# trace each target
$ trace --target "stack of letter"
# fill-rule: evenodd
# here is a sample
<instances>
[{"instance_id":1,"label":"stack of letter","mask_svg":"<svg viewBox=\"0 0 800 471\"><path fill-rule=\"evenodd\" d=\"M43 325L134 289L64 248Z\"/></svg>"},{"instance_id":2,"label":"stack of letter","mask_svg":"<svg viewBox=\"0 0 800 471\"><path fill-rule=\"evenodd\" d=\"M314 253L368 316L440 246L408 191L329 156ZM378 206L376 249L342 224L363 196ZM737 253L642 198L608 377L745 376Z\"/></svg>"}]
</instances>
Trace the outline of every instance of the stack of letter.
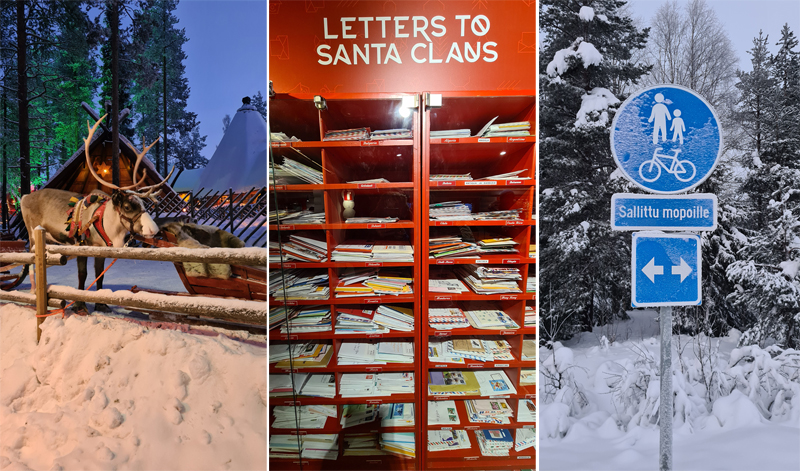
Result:
<instances>
[{"instance_id":1,"label":"stack of letter","mask_svg":"<svg viewBox=\"0 0 800 471\"><path fill-rule=\"evenodd\" d=\"M338 434L309 434L305 435L271 435L269 441L269 454L270 458L308 459L317 459L336 460L338 457Z\"/></svg>"},{"instance_id":2,"label":"stack of letter","mask_svg":"<svg viewBox=\"0 0 800 471\"><path fill-rule=\"evenodd\" d=\"M457 328L464 328L470 326L465 313L459 307L452 307L448 308L430 308L428 315L429 324L432 328L440 330L447 330Z\"/></svg>"},{"instance_id":3,"label":"stack of letter","mask_svg":"<svg viewBox=\"0 0 800 471\"><path fill-rule=\"evenodd\" d=\"M415 433L407 432L403 432L399 433L381 433L380 443L381 449L387 453L409 459L413 459L415 456Z\"/></svg>"},{"instance_id":4,"label":"stack of letter","mask_svg":"<svg viewBox=\"0 0 800 471\"><path fill-rule=\"evenodd\" d=\"M468 400L464 402L467 410L469 422L501 424L510 424L510 419L513 418L513 410L505 399L491 399L487 400Z\"/></svg>"},{"instance_id":5,"label":"stack of letter","mask_svg":"<svg viewBox=\"0 0 800 471\"><path fill-rule=\"evenodd\" d=\"M497 430L476 430L475 433L482 456L509 456L509 450L515 445L510 430L506 429L499 429Z\"/></svg>"},{"instance_id":6,"label":"stack of letter","mask_svg":"<svg viewBox=\"0 0 800 471\"><path fill-rule=\"evenodd\" d=\"M463 430L428 430L428 451L433 452L460 449L470 449L471 447L467 433Z\"/></svg>"},{"instance_id":7,"label":"stack of letter","mask_svg":"<svg viewBox=\"0 0 800 471\"><path fill-rule=\"evenodd\" d=\"M322 141L339 141L362 140L369 140L370 136L370 128L366 127L358 128L342 130L334 130L326 131Z\"/></svg>"},{"instance_id":8,"label":"stack of letter","mask_svg":"<svg viewBox=\"0 0 800 471\"><path fill-rule=\"evenodd\" d=\"M522 293L516 280L521 280L521 275L518 268L499 266L471 265L460 265L455 268L456 274L477 294L487 295L505 293Z\"/></svg>"},{"instance_id":9,"label":"stack of letter","mask_svg":"<svg viewBox=\"0 0 800 471\"><path fill-rule=\"evenodd\" d=\"M428 401L428 425L459 425L460 423L455 401L451 400L446 400L442 401Z\"/></svg>"},{"instance_id":10,"label":"stack of letter","mask_svg":"<svg viewBox=\"0 0 800 471\"><path fill-rule=\"evenodd\" d=\"M275 406L273 410L273 416L275 419L272 424L272 428L293 428L320 429L325 427L328 417L336 417L337 413L335 405L313 405L296 407L292 406Z\"/></svg>"}]
</instances>

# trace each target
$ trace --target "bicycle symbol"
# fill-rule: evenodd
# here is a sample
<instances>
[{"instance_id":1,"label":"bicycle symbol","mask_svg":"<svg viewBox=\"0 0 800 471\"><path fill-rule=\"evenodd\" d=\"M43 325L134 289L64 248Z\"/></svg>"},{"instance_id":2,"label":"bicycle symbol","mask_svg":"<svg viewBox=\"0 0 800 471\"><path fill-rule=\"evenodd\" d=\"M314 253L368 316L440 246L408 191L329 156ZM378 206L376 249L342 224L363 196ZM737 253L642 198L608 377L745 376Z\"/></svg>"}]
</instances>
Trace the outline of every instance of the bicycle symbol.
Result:
<instances>
[{"instance_id":1,"label":"bicycle symbol","mask_svg":"<svg viewBox=\"0 0 800 471\"><path fill-rule=\"evenodd\" d=\"M678 155L681 151L681 149L672 150L673 156L658 153L664 148L658 148L654 151L653 158L642 163L639 169L639 174L644 181L648 182L652 182L660 178L662 166L666 172L674 175L676 179L682 182L687 182L694 178L696 173L696 167L690 160L678 160ZM670 166L665 165L665 160L671 160Z\"/></svg>"}]
</instances>

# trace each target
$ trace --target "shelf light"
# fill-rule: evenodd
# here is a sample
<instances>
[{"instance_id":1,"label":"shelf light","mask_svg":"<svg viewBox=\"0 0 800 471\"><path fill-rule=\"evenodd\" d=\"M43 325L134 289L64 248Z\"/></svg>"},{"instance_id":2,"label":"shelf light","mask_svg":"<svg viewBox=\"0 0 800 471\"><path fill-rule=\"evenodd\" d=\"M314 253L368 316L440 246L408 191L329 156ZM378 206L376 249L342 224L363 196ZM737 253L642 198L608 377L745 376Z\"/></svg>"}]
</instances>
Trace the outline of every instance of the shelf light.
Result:
<instances>
[{"instance_id":1,"label":"shelf light","mask_svg":"<svg viewBox=\"0 0 800 471\"><path fill-rule=\"evenodd\" d=\"M314 97L314 103L315 107L319 110L325 110L327 109L327 105L326 101L322 96L318 95Z\"/></svg>"},{"instance_id":2,"label":"shelf light","mask_svg":"<svg viewBox=\"0 0 800 471\"><path fill-rule=\"evenodd\" d=\"M400 153L398 153L397 156L400 157L403 155Z\"/></svg>"},{"instance_id":3,"label":"shelf light","mask_svg":"<svg viewBox=\"0 0 800 471\"><path fill-rule=\"evenodd\" d=\"M399 110L400 115L405 118L411 115L412 110L417 110L419 107L418 95L411 95L407 96L403 96L402 99L401 106Z\"/></svg>"},{"instance_id":4,"label":"shelf light","mask_svg":"<svg viewBox=\"0 0 800 471\"><path fill-rule=\"evenodd\" d=\"M506 155L507 152L505 151L501 151L500 153L501 157L502 155Z\"/></svg>"}]
</instances>

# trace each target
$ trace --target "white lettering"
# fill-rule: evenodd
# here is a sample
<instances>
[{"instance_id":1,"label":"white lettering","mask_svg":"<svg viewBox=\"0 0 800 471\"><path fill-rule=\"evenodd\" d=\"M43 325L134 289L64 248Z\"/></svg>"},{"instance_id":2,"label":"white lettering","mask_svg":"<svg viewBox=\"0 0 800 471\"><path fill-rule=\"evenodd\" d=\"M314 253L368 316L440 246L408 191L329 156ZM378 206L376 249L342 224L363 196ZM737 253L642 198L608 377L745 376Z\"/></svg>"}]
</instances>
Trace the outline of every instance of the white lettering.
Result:
<instances>
[{"instance_id":1,"label":"white lettering","mask_svg":"<svg viewBox=\"0 0 800 471\"><path fill-rule=\"evenodd\" d=\"M414 29L413 35L416 39L417 33L421 33L421 34L428 42L432 42L426 31L428 26L428 21L426 17L422 16L414 16L412 19L414 24L413 25L413 31ZM417 23L419 21L423 21L423 26L419 27Z\"/></svg>"},{"instance_id":2,"label":"white lettering","mask_svg":"<svg viewBox=\"0 0 800 471\"><path fill-rule=\"evenodd\" d=\"M433 58L434 48L432 43L429 43L429 63L442 63L442 59L435 59Z\"/></svg>"},{"instance_id":3,"label":"white lettering","mask_svg":"<svg viewBox=\"0 0 800 471\"><path fill-rule=\"evenodd\" d=\"M353 44L353 49L354 53L353 58L354 64L358 64L358 56L361 56L364 63L369 65L369 45L364 45L364 52L362 52L357 44Z\"/></svg>"},{"instance_id":4,"label":"white lettering","mask_svg":"<svg viewBox=\"0 0 800 471\"><path fill-rule=\"evenodd\" d=\"M461 37L465 36L465 20L466 20L470 19L470 15L456 15L455 17L456 19L461 21Z\"/></svg>"},{"instance_id":5,"label":"white lettering","mask_svg":"<svg viewBox=\"0 0 800 471\"><path fill-rule=\"evenodd\" d=\"M473 51L469 42L465 42L465 48L464 55L467 61L467 62L474 63L479 59L480 55L480 41L477 45L476 49Z\"/></svg>"},{"instance_id":6,"label":"white lettering","mask_svg":"<svg viewBox=\"0 0 800 471\"><path fill-rule=\"evenodd\" d=\"M327 59L324 61L320 59L318 63L322 65L327 65L331 64L332 59L331 55L321 51L324 49L329 51L330 47L330 46L325 44L321 44L317 49L317 52L319 56L324 57Z\"/></svg>"},{"instance_id":7,"label":"white lettering","mask_svg":"<svg viewBox=\"0 0 800 471\"><path fill-rule=\"evenodd\" d=\"M479 15L472 19L471 25L471 29L473 33L477 36L483 36L489 32L490 26L490 22L488 18L484 15Z\"/></svg>"},{"instance_id":8,"label":"white lettering","mask_svg":"<svg viewBox=\"0 0 800 471\"><path fill-rule=\"evenodd\" d=\"M342 31L342 39L353 39L357 37L355 34L347 34L348 30L352 29L352 26L348 26L346 22L356 21L356 17L341 17Z\"/></svg>"},{"instance_id":9,"label":"white lettering","mask_svg":"<svg viewBox=\"0 0 800 471\"><path fill-rule=\"evenodd\" d=\"M411 51L412 59L414 62L419 63L425 63L427 59L423 57L422 59L418 59L415 54L416 49L420 47L424 48L427 46L423 43L418 43L413 46Z\"/></svg>"},{"instance_id":10,"label":"white lettering","mask_svg":"<svg viewBox=\"0 0 800 471\"><path fill-rule=\"evenodd\" d=\"M461 63L465 62L464 61L461 55L460 49L459 48L458 43L454 42L451 47L445 62L449 64L451 57Z\"/></svg>"},{"instance_id":11,"label":"white lettering","mask_svg":"<svg viewBox=\"0 0 800 471\"><path fill-rule=\"evenodd\" d=\"M482 59L486 62L493 62L497 60L498 56L497 52L493 49L489 49L489 47L496 47L498 43L494 42L486 42L483 47L484 54L493 56L490 60L487 56Z\"/></svg>"},{"instance_id":12,"label":"white lettering","mask_svg":"<svg viewBox=\"0 0 800 471\"><path fill-rule=\"evenodd\" d=\"M438 21L440 22L446 19L442 16L434 16L430 23L432 27L440 30L438 33L433 31L432 30L431 34L436 37L443 37L446 33L446 29L443 25L435 23Z\"/></svg>"},{"instance_id":13,"label":"white lettering","mask_svg":"<svg viewBox=\"0 0 800 471\"><path fill-rule=\"evenodd\" d=\"M399 56L399 53L394 43L390 43L389 48L387 52L386 57L384 64L387 64L390 59L394 61L399 64L403 64Z\"/></svg>"},{"instance_id":14,"label":"white lettering","mask_svg":"<svg viewBox=\"0 0 800 471\"><path fill-rule=\"evenodd\" d=\"M386 38L386 29L385 25L386 21L388 21L392 19L391 17L377 17L374 19L381 22L382 34L381 38Z\"/></svg>"},{"instance_id":15,"label":"white lettering","mask_svg":"<svg viewBox=\"0 0 800 471\"><path fill-rule=\"evenodd\" d=\"M376 63L380 64L381 62L381 48L386 47L386 44L382 43L374 43L376 44L371 44L371 47L375 48L377 52L377 54Z\"/></svg>"},{"instance_id":16,"label":"white lettering","mask_svg":"<svg viewBox=\"0 0 800 471\"><path fill-rule=\"evenodd\" d=\"M405 38L409 37L409 34L405 33L400 33L401 30L404 29L405 25L401 25L399 21L406 21L410 18L408 16L404 16L402 17L396 17L394 18L395 24L395 37L398 38Z\"/></svg>"},{"instance_id":17,"label":"white lettering","mask_svg":"<svg viewBox=\"0 0 800 471\"><path fill-rule=\"evenodd\" d=\"M324 38L327 39L337 39L339 35L329 35L328 30L327 18L323 18L324 32Z\"/></svg>"},{"instance_id":18,"label":"white lettering","mask_svg":"<svg viewBox=\"0 0 800 471\"><path fill-rule=\"evenodd\" d=\"M337 64L339 60L351 66L351 62L345 48L343 44L340 44L337 50L336 56L333 62L333 66Z\"/></svg>"},{"instance_id":19,"label":"white lettering","mask_svg":"<svg viewBox=\"0 0 800 471\"><path fill-rule=\"evenodd\" d=\"M372 17L359 17L358 20L363 22L364 24L364 30L365 36L364 34L365 40L369 38L368 34L369 30L369 22L374 20L374 18Z\"/></svg>"}]
</instances>

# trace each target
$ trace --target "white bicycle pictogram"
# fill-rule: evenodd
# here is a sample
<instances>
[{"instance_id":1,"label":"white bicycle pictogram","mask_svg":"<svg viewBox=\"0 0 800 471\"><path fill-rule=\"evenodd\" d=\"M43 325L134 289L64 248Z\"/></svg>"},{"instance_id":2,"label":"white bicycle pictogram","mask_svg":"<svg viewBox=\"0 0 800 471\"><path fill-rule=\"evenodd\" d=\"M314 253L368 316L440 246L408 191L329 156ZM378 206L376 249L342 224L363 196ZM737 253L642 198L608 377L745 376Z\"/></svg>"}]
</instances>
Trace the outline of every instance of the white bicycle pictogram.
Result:
<instances>
[{"instance_id":1,"label":"white bicycle pictogram","mask_svg":"<svg viewBox=\"0 0 800 471\"><path fill-rule=\"evenodd\" d=\"M652 182L656 180L660 177L662 168L668 173L674 175L676 179L682 182L687 182L694 178L696 173L696 167L690 160L679 160L678 155L681 151L681 149L672 150L673 156L658 153L664 148L658 148L654 151L653 158L642 163L639 168L639 174L644 181L648 182ZM670 160L671 162L669 166L665 164L665 160Z\"/></svg>"}]
</instances>

